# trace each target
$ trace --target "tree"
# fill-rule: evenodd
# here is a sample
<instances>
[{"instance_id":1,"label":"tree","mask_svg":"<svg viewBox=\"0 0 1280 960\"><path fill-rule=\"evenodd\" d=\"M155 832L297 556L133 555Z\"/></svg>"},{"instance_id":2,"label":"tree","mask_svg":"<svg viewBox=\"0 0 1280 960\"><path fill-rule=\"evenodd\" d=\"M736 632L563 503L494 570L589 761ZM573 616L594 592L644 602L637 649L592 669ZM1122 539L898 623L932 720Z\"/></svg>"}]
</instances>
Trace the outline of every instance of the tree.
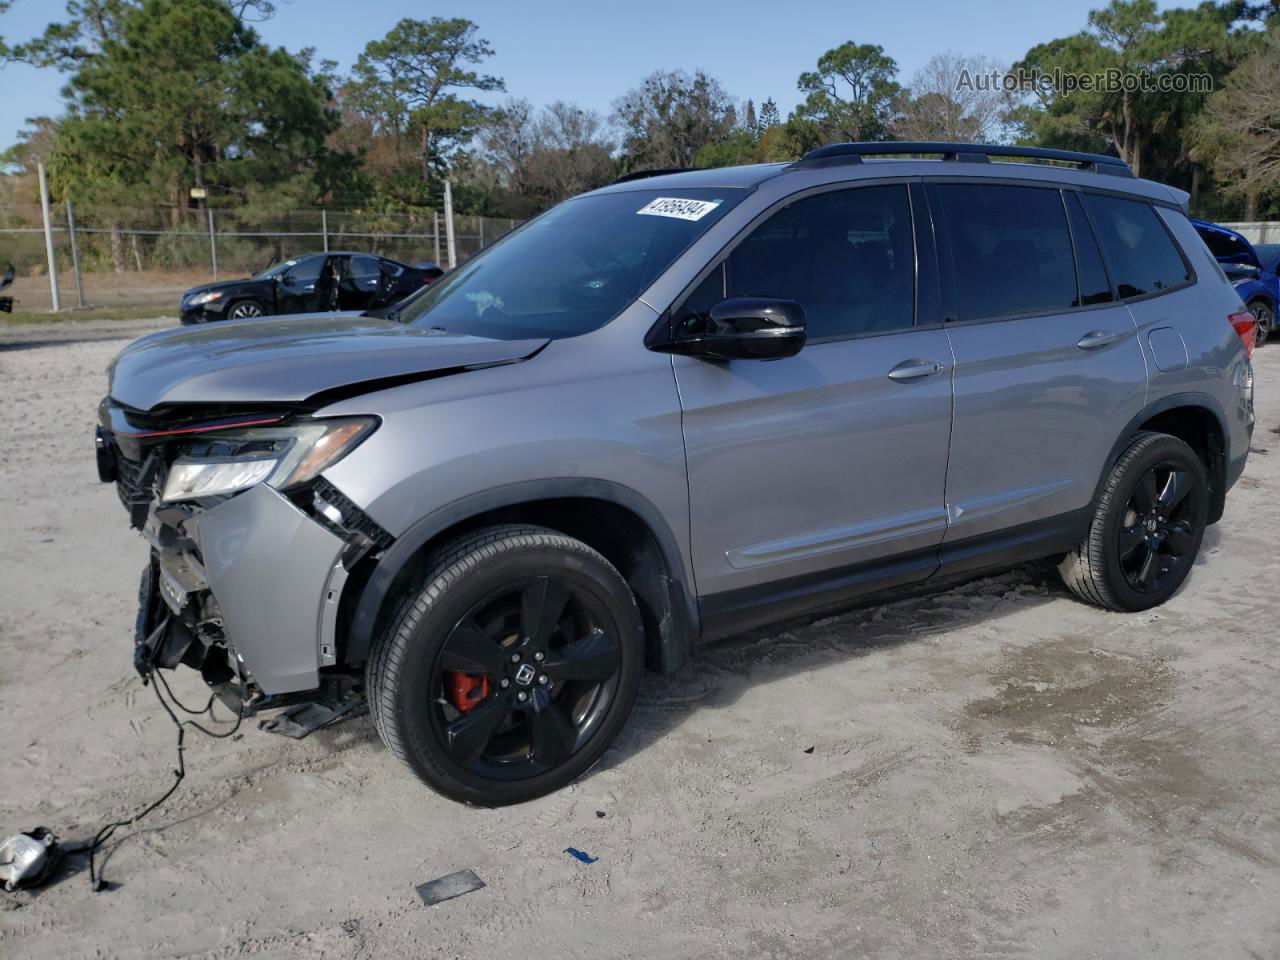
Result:
<instances>
[{"instance_id":1,"label":"tree","mask_svg":"<svg viewBox=\"0 0 1280 960\"><path fill-rule=\"evenodd\" d=\"M812 146L837 140L850 141L883 139L889 133L895 100L901 90L896 81L897 64L879 45L859 44L849 41L826 52L818 59L816 71L801 73L797 88L808 96L792 115L792 128L794 136Z\"/></svg>"},{"instance_id":2,"label":"tree","mask_svg":"<svg viewBox=\"0 0 1280 960\"><path fill-rule=\"evenodd\" d=\"M775 101L771 96L762 103L757 124L757 136L762 136L769 130L779 126L782 121Z\"/></svg>"},{"instance_id":3,"label":"tree","mask_svg":"<svg viewBox=\"0 0 1280 960\"><path fill-rule=\"evenodd\" d=\"M632 89L615 101L612 120L623 133L622 149L627 156L627 163L634 168L685 168L693 165L700 149L725 136L734 125L735 115L730 99L718 81L701 71L690 74L683 71L658 71L645 78L639 87Z\"/></svg>"},{"instance_id":4,"label":"tree","mask_svg":"<svg viewBox=\"0 0 1280 960\"><path fill-rule=\"evenodd\" d=\"M947 52L933 56L914 77L908 90L904 91L893 127L894 136L902 139L989 143L1003 139L1006 115L1013 104L1010 95L997 85L979 81L1004 72L993 60L982 56L969 56Z\"/></svg>"},{"instance_id":5,"label":"tree","mask_svg":"<svg viewBox=\"0 0 1280 960\"><path fill-rule=\"evenodd\" d=\"M429 20L402 19L383 39L368 43L356 64L350 94L359 108L375 119L375 131L398 142L403 135L416 137L421 179L428 184L457 148L469 140L480 128L489 109L475 100L461 98L456 91L473 90L485 92L506 90L502 79L470 69L494 55L489 42L479 37L477 25L467 19L434 17Z\"/></svg>"},{"instance_id":6,"label":"tree","mask_svg":"<svg viewBox=\"0 0 1280 960\"><path fill-rule=\"evenodd\" d=\"M490 116L481 138L483 157L495 173L495 186L507 194L505 206L523 216L535 212L573 195L603 184L613 176L612 144L603 134L604 124L599 114L559 100L536 112L526 100L511 100ZM473 180L482 179L482 174L472 166Z\"/></svg>"},{"instance_id":7,"label":"tree","mask_svg":"<svg viewBox=\"0 0 1280 960\"><path fill-rule=\"evenodd\" d=\"M1208 163L1214 175L1228 194L1243 200L1245 219L1257 219L1260 200L1265 197L1280 198L1280 92L1275 81L1280 74L1280 28L1269 33L1263 47L1249 56L1229 74L1222 86L1209 99L1193 130L1193 157Z\"/></svg>"},{"instance_id":8,"label":"tree","mask_svg":"<svg viewBox=\"0 0 1280 960\"><path fill-rule=\"evenodd\" d=\"M1033 47L1015 69L1048 77L1056 73L1094 77L1147 78L1205 75L1212 80L1223 77L1232 62L1255 43L1256 32L1230 29L1239 7L1230 3L1217 7L1208 2L1190 10L1157 11L1154 0L1112 0L1106 8L1090 12L1087 31ZM1045 145L1105 152L1112 148L1139 174L1180 179L1173 168L1187 160L1181 135L1203 104L1208 90L1165 91L1105 82L1092 89L1067 90L1035 88L1033 103L1014 112L1026 138ZM1149 161L1162 165L1147 171Z\"/></svg>"},{"instance_id":9,"label":"tree","mask_svg":"<svg viewBox=\"0 0 1280 960\"><path fill-rule=\"evenodd\" d=\"M528 100L509 99L504 105L490 114L480 137L481 146L488 158L500 172L508 188L517 195L527 191L528 166L529 158L538 147L534 108Z\"/></svg>"},{"instance_id":10,"label":"tree","mask_svg":"<svg viewBox=\"0 0 1280 960\"><path fill-rule=\"evenodd\" d=\"M3 36L0 36L0 60L7 59L10 55L10 49L5 42ZM12 4L11 0L0 0L0 14L6 13Z\"/></svg>"},{"instance_id":11,"label":"tree","mask_svg":"<svg viewBox=\"0 0 1280 960\"><path fill-rule=\"evenodd\" d=\"M113 18L106 28L80 26L94 37L92 48L77 42L62 48L72 74L65 91L69 111L57 126L49 170L59 191L78 185L122 202L141 197L168 197L175 212L190 203L189 187L204 187L216 196L237 195L241 201L273 195L295 202L315 202L336 168L324 141L337 122L326 106L329 94L321 82L309 74L309 63L279 48L268 48L224 0L145 0L138 4L111 4Z\"/></svg>"},{"instance_id":12,"label":"tree","mask_svg":"<svg viewBox=\"0 0 1280 960\"><path fill-rule=\"evenodd\" d=\"M50 23L42 35L7 51L10 58L41 67L51 67L70 72L101 55L107 40L119 38L124 18L142 6L141 0L66 0L66 21ZM275 5L269 0L227 0L223 6L241 24L265 20L274 15ZM0 14L11 5L11 0L5 0L0 5ZM5 51L0 41L0 54Z\"/></svg>"},{"instance_id":13,"label":"tree","mask_svg":"<svg viewBox=\"0 0 1280 960\"><path fill-rule=\"evenodd\" d=\"M753 130L744 125L733 129L721 139L704 145L698 152L695 158L695 165L699 167L718 167L748 164L758 162L758 139Z\"/></svg>"}]
</instances>

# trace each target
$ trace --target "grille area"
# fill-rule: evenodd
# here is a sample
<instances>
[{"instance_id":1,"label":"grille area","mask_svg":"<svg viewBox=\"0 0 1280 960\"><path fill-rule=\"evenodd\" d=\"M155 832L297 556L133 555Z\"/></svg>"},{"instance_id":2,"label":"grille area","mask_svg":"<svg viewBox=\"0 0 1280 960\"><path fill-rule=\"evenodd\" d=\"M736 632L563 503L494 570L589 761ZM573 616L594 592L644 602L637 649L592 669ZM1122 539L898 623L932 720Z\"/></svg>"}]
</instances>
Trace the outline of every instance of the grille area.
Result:
<instances>
[{"instance_id":1,"label":"grille area","mask_svg":"<svg viewBox=\"0 0 1280 960\"><path fill-rule=\"evenodd\" d=\"M141 460L129 459L117 446L116 453L117 479L116 484L117 494L121 502L129 512L132 527L140 529L144 526L151 500L158 463L157 454L151 451Z\"/></svg>"}]
</instances>

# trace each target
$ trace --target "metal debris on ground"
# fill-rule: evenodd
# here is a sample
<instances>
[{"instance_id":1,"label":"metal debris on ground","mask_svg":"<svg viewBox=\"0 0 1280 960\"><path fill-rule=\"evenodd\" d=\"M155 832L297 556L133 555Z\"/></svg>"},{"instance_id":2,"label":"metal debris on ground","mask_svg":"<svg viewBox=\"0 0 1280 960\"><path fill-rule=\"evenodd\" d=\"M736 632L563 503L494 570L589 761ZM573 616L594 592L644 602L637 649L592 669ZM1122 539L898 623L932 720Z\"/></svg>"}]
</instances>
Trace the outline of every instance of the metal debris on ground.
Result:
<instances>
[{"instance_id":1,"label":"metal debris on ground","mask_svg":"<svg viewBox=\"0 0 1280 960\"><path fill-rule=\"evenodd\" d=\"M0 842L0 882L5 890L11 892L18 889L39 886L51 876L61 859L61 852L55 835L45 827L39 827L32 831L18 833Z\"/></svg>"},{"instance_id":2,"label":"metal debris on ground","mask_svg":"<svg viewBox=\"0 0 1280 960\"><path fill-rule=\"evenodd\" d=\"M367 702L363 697L343 704L336 709L323 704L312 702L296 705L274 716L260 721L258 729L296 739L301 739L316 731L361 714L367 710Z\"/></svg>"},{"instance_id":3,"label":"metal debris on ground","mask_svg":"<svg viewBox=\"0 0 1280 960\"><path fill-rule=\"evenodd\" d=\"M581 862L585 864L592 864L598 861L599 857L592 857L586 852L570 847L563 851Z\"/></svg>"},{"instance_id":4,"label":"metal debris on ground","mask_svg":"<svg viewBox=\"0 0 1280 960\"><path fill-rule=\"evenodd\" d=\"M430 906L483 888L487 885L471 870L462 870L420 885L415 888L425 905Z\"/></svg>"}]
</instances>

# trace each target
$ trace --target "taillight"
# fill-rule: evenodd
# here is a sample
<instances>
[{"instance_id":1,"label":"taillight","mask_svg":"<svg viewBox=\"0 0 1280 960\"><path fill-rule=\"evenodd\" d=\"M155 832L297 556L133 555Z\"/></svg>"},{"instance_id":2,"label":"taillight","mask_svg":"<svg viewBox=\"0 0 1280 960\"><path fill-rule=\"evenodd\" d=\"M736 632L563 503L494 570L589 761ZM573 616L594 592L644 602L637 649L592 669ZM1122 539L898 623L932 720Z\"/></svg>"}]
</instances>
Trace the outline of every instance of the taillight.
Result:
<instances>
[{"instance_id":1,"label":"taillight","mask_svg":"<svg viewBox=\"0 0 1280 960\"><path fill-rule=\"evenodd\" d=\"M1251 358L1256 341L1256 333L1257 321L1251 312L1242 311L1229 315L1228 320L1236 332L1240 337L1245 348L1247 357Z\"/></svg>"}]
</instances>

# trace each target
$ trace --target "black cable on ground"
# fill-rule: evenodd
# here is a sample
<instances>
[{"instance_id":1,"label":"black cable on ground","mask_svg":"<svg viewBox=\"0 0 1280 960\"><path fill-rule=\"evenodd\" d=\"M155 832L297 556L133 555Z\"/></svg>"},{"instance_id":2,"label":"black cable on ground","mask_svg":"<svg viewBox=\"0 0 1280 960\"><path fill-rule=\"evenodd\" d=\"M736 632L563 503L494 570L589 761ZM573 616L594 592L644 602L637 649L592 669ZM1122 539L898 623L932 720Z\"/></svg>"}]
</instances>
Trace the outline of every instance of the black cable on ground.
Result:
<instances>
[{"instance_id":1,"label":"black cable on ground","mask_svg":"<svg viewBox=\"0 0 1280 960\"><path fill-rule=\"evenodd\" d=\"M194 721L181 721L160 691L161 684L175 704L184 712L198 716L207 712L212 717L213 695L203 711L193 711L181 704L173 694L162 674L153 668L149 674L159 682L151 684L159 702L177 729L177 768L174 772L175 780L163 795L129 819L113 822L102 827L87 846L89 857L89 871L92 890L99 891L105 887L105 879L96 872L95 861L96 854L100 847L107 842L119 827L133 825L164 804L180 785L185 776L184 747L185 727L189 725L208 736L218 739L229 737L238 730L244 717L243 711L238 714L234 726L226 732L214 733ZM143 681L146 686L148 679L145 675Z\"/></svg>"},{"instance_id":2,"label":"black cable on ground","mask_svg":"<svg viewBox=\"0 0 1280 960\"><path fill-rule=\"evenodd\" d=\"M172 704L178 707L183 712L193 716L200 716L208 713L212 718L211 709L216 698L216 694L211 694L204 708L200 710L194 710L184 705L173 692L161 674L157 673L153 670L154 675L164 684L166 692Z\"/></svg>"}]
</instances>

